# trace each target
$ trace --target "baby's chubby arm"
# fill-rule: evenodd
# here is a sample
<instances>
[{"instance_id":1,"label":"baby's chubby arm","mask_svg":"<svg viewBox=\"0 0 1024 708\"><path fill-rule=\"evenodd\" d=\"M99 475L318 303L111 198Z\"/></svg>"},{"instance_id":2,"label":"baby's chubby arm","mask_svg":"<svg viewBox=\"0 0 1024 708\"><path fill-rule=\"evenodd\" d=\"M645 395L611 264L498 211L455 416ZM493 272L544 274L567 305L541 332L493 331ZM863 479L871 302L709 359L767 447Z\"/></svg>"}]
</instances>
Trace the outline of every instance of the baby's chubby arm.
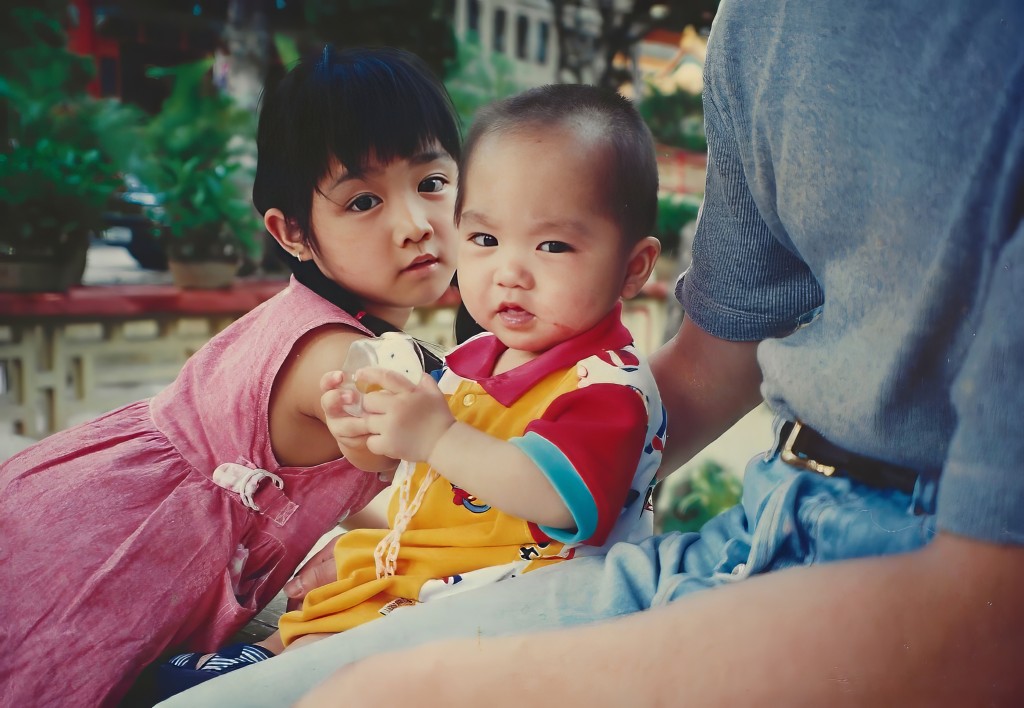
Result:
<instances>
[{"instance_id":1,"label":"baby's chubby arm","mask_svg":"<svg viewBox=\"0 0 1024 708\"><path fill-rule=\"evenodd\" d=\"M372 367L359 370L356 375L362 384L382 387L380 391L364 394L363 402L367 449L376 454L413 461L425 461L452 483L507 513L544 526L563 529L575 528L575 522L566 504L545 476L529 457L515 446L455 420L440 389L430 376L423 376L416 385L400 374L381 368Z\"/></svg>"},{"instance_id":2,"label":"baby's chubby arm","mask_svg":"<svg viewBox=\"0 0 1024 708\"><path fill-rule=\"evenodd\" d=\"M323 421L336 441L341 452L356 466L365 471L378 473L392 472L397 468L398 459L375 453L366 448L369 435L366 418L348 415L344 408L357 400L360 395L349 387L344 386L346 374L340 370L326 372L320 379L320 402L324 416Z\"/></svg>"}]
</instances>

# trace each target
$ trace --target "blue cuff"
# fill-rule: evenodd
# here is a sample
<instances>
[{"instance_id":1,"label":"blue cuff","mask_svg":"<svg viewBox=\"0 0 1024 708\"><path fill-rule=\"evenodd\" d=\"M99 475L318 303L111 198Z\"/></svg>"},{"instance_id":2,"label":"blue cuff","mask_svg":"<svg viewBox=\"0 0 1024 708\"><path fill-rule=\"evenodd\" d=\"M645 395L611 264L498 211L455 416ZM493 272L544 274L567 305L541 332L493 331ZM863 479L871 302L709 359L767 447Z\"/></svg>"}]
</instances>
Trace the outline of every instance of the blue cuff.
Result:
<instances>
[{"instance_id":1,"label":"blue cuff","mask_svg":"<svg viewBox=\"0 0 1024 708\"><path fill-rule=\"evenodd\" d=\"M573 465L558 447L537 433L528 432L522 437L512 438L508 441L524 452L545 476L567 506L576 524L576 533L564 530L538 525L541 530L553 540L566 544L576 544L587 540L593 535L597 527L598 513L593 496Z\"/></svg>"}]
</instances>

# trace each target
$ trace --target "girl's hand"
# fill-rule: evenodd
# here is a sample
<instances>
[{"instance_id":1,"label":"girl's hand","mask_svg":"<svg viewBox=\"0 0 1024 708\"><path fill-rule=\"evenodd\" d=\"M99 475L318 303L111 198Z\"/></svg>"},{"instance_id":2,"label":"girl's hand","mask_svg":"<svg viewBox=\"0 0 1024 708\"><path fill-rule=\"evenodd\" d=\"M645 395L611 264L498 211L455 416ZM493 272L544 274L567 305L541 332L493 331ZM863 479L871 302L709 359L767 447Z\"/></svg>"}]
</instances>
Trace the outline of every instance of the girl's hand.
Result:
<instances>
[{"instance_id":1,"label":"girl's hand","mask_svg":"<svg viewBox=\"0 0 1024 708\"><path fill-rule=\"evenodd\" d=\"M422 376L418 384L414 384L399 373L376 367L360 369L355 375L362 388L379 389L363 395L364 416L369 434L365 446L373 453L416 462L427 460L437 442L455 422L444 396L433 379L427 375Z\"/></svg>"},{"instance_id":2,"label":"girl's hand","mask_svg":"<svg viewBox=\"0 0 1024 708\"><path fill-rule=\"evenodd\" d=\"M331 371L324 374L320 380L321 404L325 414L325 422L331 434L337 441L343 452L364 449L366 448L366 441L369 434L365 418L352 416L345 412L344 407L354 402L357 396L351 389L341 387L345 382L345 374L341 371Z\"/></svg>"},{"instance_id":3,"label":"girl's hand","mask_svg":"<svg viewBox=\"0 0 1024 708\"><path fill-rule=\"evenodd\" d=\"M320 401L324 414L324 423L335 440L341 453L356 466L365 471L378 474L382 480L389 481L397 467L397 459L380 455L368 449L367 444L370 434L366 417L351 416L343 408L354 402L357 394L348 387L341 388L345 380L345 374L340 371L330 371L322 376L320 382L321 397Z\"/></svg>"},{"instance_id":4,"label":"girl's hand","mask_svg":"<svg viewBox=\"0 0 1024 708\"><path fill-rule=\"evenodd\" d=\"M294 577L287 582L283 588L284 593L288 599L286 607L290 611L301 608L303 600L308 591L337 580L337 568L334 557L334 547L343 534L339 534L330 540L297 571Z\"/></svg>"}]
</instances>

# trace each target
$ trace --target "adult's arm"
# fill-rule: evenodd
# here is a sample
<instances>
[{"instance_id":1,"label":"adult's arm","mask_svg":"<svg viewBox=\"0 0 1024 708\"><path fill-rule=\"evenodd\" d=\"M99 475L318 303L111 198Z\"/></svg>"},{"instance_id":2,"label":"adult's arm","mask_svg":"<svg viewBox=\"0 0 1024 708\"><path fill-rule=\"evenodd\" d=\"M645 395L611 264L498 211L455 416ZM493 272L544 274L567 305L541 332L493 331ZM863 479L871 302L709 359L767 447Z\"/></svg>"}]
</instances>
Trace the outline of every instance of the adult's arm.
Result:
<instances>
[{"instance_id":1,"label":"adult's arm","mask_svg":"<svg viewBox=\"0 0 1024 708\"><path fill-rule=\"evenodd\" d=\"M483 694L491 707L530 705L1019 705L1024 692L1024 605L1019 598L1024 582L1024 548L979 542L942 533L929 547L915 553L796 569L765 575L709 592L691 594L670 605L609 622L539 635L453 641L371 658L340 671L297 704L301 706L389 706L408 701L447 708L478 705ZM392 680L399 669L403 680Z\"/></svg>"},{"instance_id":2,"label":"adult's arm","mask_svg":"<svg viewBox=\"0 0 1024 708\"><path fill-rule=\"evenodd\" d=\"M649 358L664 406L668 412L668 434L659 476L665 476L676 469L713 441L761 401L760 391L761 373L756 360L757 341L736 342L718 338L705 331L685 316L679 332Z\"/></svg>"}]
</instances>

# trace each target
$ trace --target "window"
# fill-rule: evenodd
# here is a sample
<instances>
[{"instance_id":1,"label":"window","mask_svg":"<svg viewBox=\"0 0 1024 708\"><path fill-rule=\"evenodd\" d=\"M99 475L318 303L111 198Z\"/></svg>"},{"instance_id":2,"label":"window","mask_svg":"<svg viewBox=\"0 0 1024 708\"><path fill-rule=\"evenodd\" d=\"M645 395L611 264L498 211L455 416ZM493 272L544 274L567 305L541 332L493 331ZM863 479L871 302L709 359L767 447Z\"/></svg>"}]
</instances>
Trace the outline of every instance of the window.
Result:
<instances>
[{"instance_id":1,"label":"window","mask_svg":"<svg viewBox=\"0 0 1024 708\"><path fill-rule=\"evenodd\" d=\"M538 27L538 42L536 52L536 59L538 64L547 64L549 33L549 24L545 21L540 21Z\"/></svg>"},{"instance_id":2,"label":"window","mask_svg":"<svg viewBox=\"0 0 1024 708\"><path fill-rule=\"evenodd\" d=\"M506 42L505 38L506 22L507 12L503 9L495 10L493 28L493 43L492 50L501 54L506 52Z\"/></svg>"},{"instance_id":3,"label":"window","mask_svg":"<svg viewBox=\"0 0 1024 708\"><path fill-rule=\"evenodd\" d=\"M529 20L525 15L519 15L517 19L516 36L516 57L521 60L526 60L528 56Z\"/></svg>"},{"instance_id":4,"label":"window","mask_svg":"<svg viewBox=\"0 0 1024 708\"><path fill-rule=\"evenodd\" d=\"M467 30L479 34L480 24L480 5L479 0L468 0L467 7Z\"/></svg>"}]
</instances>

